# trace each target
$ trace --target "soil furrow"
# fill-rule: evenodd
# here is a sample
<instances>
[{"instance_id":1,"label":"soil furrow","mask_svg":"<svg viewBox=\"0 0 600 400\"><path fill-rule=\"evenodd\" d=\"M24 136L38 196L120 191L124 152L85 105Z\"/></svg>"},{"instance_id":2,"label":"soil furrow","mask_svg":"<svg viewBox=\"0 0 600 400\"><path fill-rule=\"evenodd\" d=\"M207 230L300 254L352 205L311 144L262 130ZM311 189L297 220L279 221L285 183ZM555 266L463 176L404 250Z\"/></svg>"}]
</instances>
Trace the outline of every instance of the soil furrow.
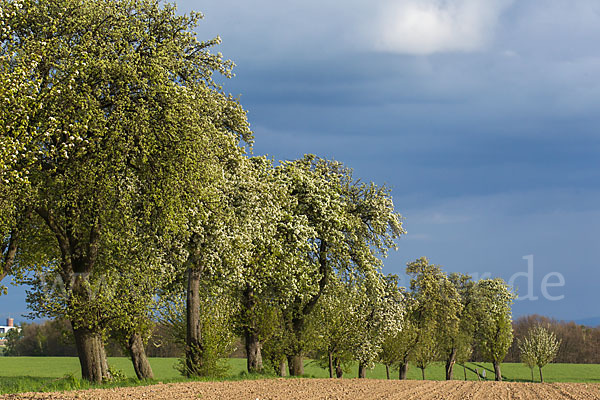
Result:
<instances>
[{"instance_id":1,"label":"soil furrow","mask_svg":"<svg viewBox=\"0 0 600 400\"><path fill-rule=\"evenodd\" d=\"M373 380L345 379L266 379L264 380L224 382L196 382L161 384L147 386L89 390L54 393L25 393L0 396L0 400L47 400L52 399L77 400L109 400L142 399L146 400L187 399L214 400L218 399L261 400L291 400L296 399L309 400L313 399L344 400L372 399L385 400L415 399L424 400L480 400L493 399L524 400L535 399L600 400L600 386L596 384L574 383L557 383L547 384L506 382L422 381Z\"/></svg>"}]
</instances>

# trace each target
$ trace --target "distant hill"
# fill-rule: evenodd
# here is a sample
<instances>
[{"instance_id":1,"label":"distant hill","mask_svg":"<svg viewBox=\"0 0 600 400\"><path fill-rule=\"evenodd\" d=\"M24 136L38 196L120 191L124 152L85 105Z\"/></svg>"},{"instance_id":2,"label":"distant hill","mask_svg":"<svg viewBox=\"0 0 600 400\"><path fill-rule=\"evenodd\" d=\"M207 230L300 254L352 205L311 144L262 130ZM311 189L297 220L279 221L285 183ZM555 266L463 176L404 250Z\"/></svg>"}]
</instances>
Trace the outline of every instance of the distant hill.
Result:
<instances>
[{"instance_id":1,"label":"distant hill","mask_svg":"<svg viewBox=\"0 0 600 400\"><path fill-rule=\"evenodd\" d=\"M590 327L596 327L600 326L600 317L594 317L590 318L586 318L584 319L572 320L577 324L582 325Z\"/></svg>"}]
</instances>

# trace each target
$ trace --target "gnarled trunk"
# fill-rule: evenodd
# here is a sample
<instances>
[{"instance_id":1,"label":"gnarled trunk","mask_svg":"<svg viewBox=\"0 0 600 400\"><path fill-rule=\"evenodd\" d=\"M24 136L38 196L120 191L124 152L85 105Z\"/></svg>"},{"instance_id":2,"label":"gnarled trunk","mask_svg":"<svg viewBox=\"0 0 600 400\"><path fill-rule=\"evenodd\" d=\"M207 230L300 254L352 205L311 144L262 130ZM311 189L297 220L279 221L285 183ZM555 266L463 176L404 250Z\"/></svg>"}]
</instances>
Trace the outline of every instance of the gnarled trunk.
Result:
<instances>
[{"instance_id":1,"label":"gnarled trunk","mask_svg":"<svg viewBox=\"0 0 600 400\"><path fill-rule=\"evenodd\" d=\"M338 378L342 378L343 376L343 370L341 365L341 361L337 356L334 361L335 367L336 377Z\"/></svg>"},{"instance_id":2,"label":"gnarled trunk","mask_svg":"<svg viewBox=\"0 0 600 400\"><path fill-rule=\"evenodd\" d=\"M493 363L495 375L495 381L502 381L502 376L501 374L500 363L495 361Z\"/></svg>"},{"instance_id":3,"label":"gnarled trunk","mask_svg":"<svg viewBox=\"0 0 600 400\"><path fill-rule=\"evenodd\" d=\"M75 328L75 323L73 330L75 342L81 367L82 378L91 382L100 383L111 378L108 369L108 365L103 341L100 333L94 332L82 327Z\"/></svg>"},{"instance_id":4,"label":"gnarled trunk","mask_svg":"<svg viewBox=\"0 0 600 400\"><path fill-rule=\"evenodd\" d=\"M83 245L74 237L71 222L73 215L72 209L67 206L64 211L66 224L62 226L48 209L41 207L36 208L35 212L45 221L47 226L54 234L57 240L61 255L61 263L58 271L64 285L71 290L74 301L68 305L68 314L74 315L79 311L76 307L80 305L83 309L93 301L90 297L89 287L85 283L89 276L94 270L98 254L99 246L100 226L97 218L90 228L88 245ZM83 324L76 320L71 320L75 342L81 367L81 374L83 379L97 383L111 379L103 341L101 334L102 328L97 326L100 321L87 321Z\"/></svg>"},{"instance_id":5,"label":"gnarled trunk","mask_svg":"<svg viewBox=\"0 0 600 400\"><path fill-rule=\"evenodd\" d=\"M422 372L422 380L425 380L425 368L420 368Z\"/></svg>"},{"instance_id":6,"label":"gnarled trunk","mask_svg":"<svg viewBox=\"0 0 600 400\"><path fill-rule=\"evenodd\" d=\"M291 355L287 357L290 376L299 376L304 375L304 368L302 355L295 354L297 355Z\"/></svg>"},{"instance_id":7,"label":"gnarled trunk","mask_svg":"<svg viewBox=\"0 0 600 400\"><path fill-rule=\"evenodd\" d=\"M540 382L542 383L544 382L543 380L542 367L539 367L540 378Z\"/></svg>"},{"instance_id":8,"label":"gnarled trunk","mask_svg":"<svg viewBox=\"0 0 600 400\"><path fill-rule=\"evenodd\" d=\"M386 376L389 381L390 379L390 374L389 365L385 365L386 371Z\"/></svg>"},{"instance_id":9,"label":"gnarled trunk","mask_svg":"<svg viewBox=\"0 0 600 400\"><path fill-rule=\"evenodd\" d=\"M365 364L359 363L358 372L358 378L365 378L366 376L366 369L364 365Z\"/></svg>"},{"instance_id":10,"label":"gnarled trunk","mask_svg":"<svg viewBox=\"0 0 600 400\"><path fill-rule=\"evenodd\" d=\"M399 380L405 380L407 376L408 367L408 363L405 356L405 358L404 361L400 363L399 368Z\"/></svg>"},{"instance_id":11,"label":"gnarled trunk","mask_svg":"<svg viewBox=\"0 0 600 400\"><path fill-rule=\"evenodd\" d=\"M295 344L291 347L290 352L287 356L288 365L289 371L290 376L300 376L304 374L304 369L301 344L302 342L302 337L304 329L304 315L292 318L291 323L291 331L294 338Z\"/></svg>"},{"instance_id":12,"label":"gnarled trunk","mask_svg":"<svg viewBox=\"0 0 600 400\"><path fill-rule=\"evenodd\" d=\"M263 363L261 350L262 346L257 333L251 328L247 327L245 330L245 346L247 357L247 369L249 373L259 373L263 371Z\"/></svg>"},{"instance_id":13,"label":"gnarled trunk","mask_svg":"<svg viewBox=\"0 0 600 400\"><path fill-rule=\"evenodd\" d=\"M257 302L255 297L254 290L248 285L243 293L243 297L242 304L245 309L243 313L247 316L244 322L244 336L247 359L247 369L249 373L260 373L263 371L262 348L259 335L254 316L256 311Z\"/></svg>"},{"instance_id":14,"label":"gnarled trunk","mask_svg":"<svg viewBox=\"0 0 600 400\"><path fill-rule=\"evenodd\" d=\"M329 378L333 378L333 372L334 368L333 363L333 356L331 351L328 351L328 364L329 374Z\"/></svg>"},{"instance_id":15,"label":"gnarled trunk","mask_svg":"<svg viewBox=\"0 0 600 400\"><path fill-rule=\"evenodd\" d=\"M456 361L456 356L457 350L456 348L452 348L447 360L446 361L445 372L446 370L446 380L452 380L453 376L453 367Z\"/></svg>"},{"instance_id":16,"label":"gnarled trunk","mask_svg":"<svg viewBox=\"0 0 600 400\"><path fill-rule=\"evenodd\" d=\"M200 376L203 364L203 349L200 316L200 297L199 290L202 271L198 268L190 267L188 270L188 280L186 308L186 358L185 362L186 368L185 372L187 377Z\"/></svg>"},{"instance_id":17,"label":"gnarled trunk","mask_svg":"<svg viewBox=\"0 0 600 400\"><path fill-rule=\"evenodd\" d=\"M280 377L284 377L287 375L286 370L286 364L285 360L281 360L279 364L279 375Z\"/></svg>"},{"instance_id":18,"label":"gnarled trunk","mask_svg":"<svg viewBox=\"0 0 600 400\"><path fill-rule=\"evenodd\" d=\"M78 321L71 320L71 324L73 328L74 337L80 363L82 378L95 383L99 383L103 381L111 379L108 366L101 330L98 326L83 324ZM63 281L70 284L73 298L78 302L85 305L92 302L90 290L86 283L93 266L93 262L80 258L71 258L72 263L63 263L62 267ZM69 308L72 310L73 306L69 304Z\"/></svg>"},{"instance_id":19,"label":"gnarled trunk","mask_svg":"<svg viewBox=\"0 0 600 400\"><path fill-rule=\"evenodd\" d=\"M154 378L152 369L150 365L149 361L145 353L144 344L142 338L140 334L136 332L131 335L128 341L128 348L134 368L136 375L139 380L152 379Z\"/></svg>"}]
</instances>

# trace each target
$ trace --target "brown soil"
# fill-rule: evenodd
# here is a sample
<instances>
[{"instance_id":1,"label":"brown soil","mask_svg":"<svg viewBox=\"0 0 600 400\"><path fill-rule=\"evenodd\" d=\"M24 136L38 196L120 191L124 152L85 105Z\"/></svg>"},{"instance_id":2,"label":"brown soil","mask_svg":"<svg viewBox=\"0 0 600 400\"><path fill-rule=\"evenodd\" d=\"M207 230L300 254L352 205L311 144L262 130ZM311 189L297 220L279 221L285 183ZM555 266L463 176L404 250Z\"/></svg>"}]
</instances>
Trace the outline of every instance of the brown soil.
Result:
<instances>
[{"instance_id":1,"label":"brown soil","mask_svg":"<svg viewBox=\"0 0 600 400\"><path fill-rule=\"evenodd\" d=\"M268 380L220 382L197 382L161 384L149 386L108 389L100 389L55 393L29 393L0 396L0 399L68 399L110 400L121 399L234 399L247 400L330 399L391 399L448 400L521 399L600 399L600 385L579 383L553 383L547 384L500 382L426 381L400 381L344 379L270 379Z\"/></svg>"}]
</instances>

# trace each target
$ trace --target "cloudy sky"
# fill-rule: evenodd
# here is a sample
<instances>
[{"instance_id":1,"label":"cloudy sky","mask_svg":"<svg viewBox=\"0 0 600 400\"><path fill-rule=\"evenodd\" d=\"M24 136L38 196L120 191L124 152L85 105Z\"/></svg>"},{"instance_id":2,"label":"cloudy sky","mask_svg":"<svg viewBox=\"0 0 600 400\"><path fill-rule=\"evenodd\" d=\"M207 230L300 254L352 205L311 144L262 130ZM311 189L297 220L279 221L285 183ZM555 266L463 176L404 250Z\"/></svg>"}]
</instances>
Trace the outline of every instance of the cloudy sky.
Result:
<instances>
[{"instance_id":1,"label":"cloudy sky","mask_svg":"<svg viewBox=\"0 0 600 400\"><path fill-rule=\"evenodd\" d=\"M515 316L536 312L561 319L580 319L600 316L597 306L600 277L600 132L600 46L600 3L595 0L306 0L208 0L202 1L178 0L179 12L200 11L206 16L198 30L199 38L221 37L224 43L217 49L237 63L235 79L225 82L225 90L241 97L256 135L255 154L270 154L276 159L294 159L308 152L338 160L353 168L357 177L392 186L396 209L404 215L407 235L386 262L385 272L402 273L407 262L424 255L447 270L472 273L476 278L488 274L509 280L512 276L522 298L514 306ZM13 316L25 310L22 293L11 287L11 295L0 302L13 305ZM524 273L532 271L530 285Z\"/></svg>"}]
</instances>

